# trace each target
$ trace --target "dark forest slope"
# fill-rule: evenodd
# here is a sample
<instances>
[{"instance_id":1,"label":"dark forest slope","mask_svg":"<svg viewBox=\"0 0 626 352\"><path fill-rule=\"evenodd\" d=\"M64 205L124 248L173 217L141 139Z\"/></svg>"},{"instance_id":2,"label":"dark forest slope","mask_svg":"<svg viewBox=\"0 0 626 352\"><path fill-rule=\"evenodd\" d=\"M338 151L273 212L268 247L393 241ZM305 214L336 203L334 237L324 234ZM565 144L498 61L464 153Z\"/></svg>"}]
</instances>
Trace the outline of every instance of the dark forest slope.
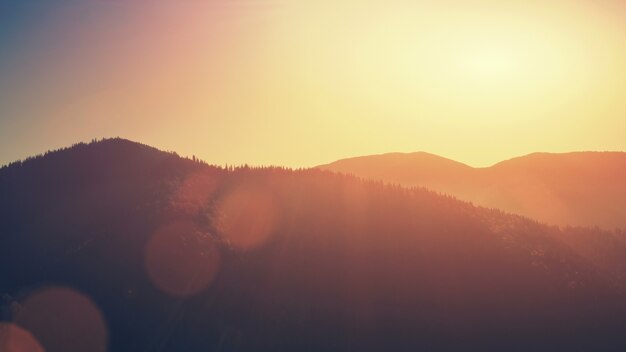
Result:
<instances>
[{"instance_id":1,"label":"dark forest slope","mask_svg":"<svg viewBox=\"0 0 626 352\"><path fill-rule=\"evenodd\" d=\"M222 351L469 350L492 351L565 350L622 350L626 346L624 281L626 250L623 234L578 228L561 230L497 211L479 208L426 190L396 187L316 170L293 171L277 168L220 169L121 139L112 139L47 154L0 170L0 284L3 318L30 331L49 352L97 350L122 351Z\"/></svg>"}]
</instances>

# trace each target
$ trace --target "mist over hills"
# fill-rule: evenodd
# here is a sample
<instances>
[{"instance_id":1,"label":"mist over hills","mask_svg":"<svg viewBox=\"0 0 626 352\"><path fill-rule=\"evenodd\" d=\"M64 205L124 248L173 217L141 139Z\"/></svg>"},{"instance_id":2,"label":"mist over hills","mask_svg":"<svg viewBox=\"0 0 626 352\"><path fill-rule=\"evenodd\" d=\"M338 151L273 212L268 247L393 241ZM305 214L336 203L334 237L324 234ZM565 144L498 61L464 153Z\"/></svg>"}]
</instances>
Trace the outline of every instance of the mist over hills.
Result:
<instances>
[{"instance_id":1,"label":"mist over hills","mask_svg":"<svg viewBox=\"0 0 626 352\"><path fill-rule=\"evenodd\" d=\"M421 188L400 187L316 169L294 170L279 168L220 168L120 138L75 146L0 168L0 293L2 309L0 348L15 342L17 327L30 333L46 351L294 351L399 350L468 351L620 351L626 347L623 327L626 322L626 235L623 231L547 226L530 219L480 207ZM417 156L434 166L462 171L469 167L425 155Z\"/></svg>"},{"instance_id":2,"label":"mist over hills","mask_svg":"<svg viewBox=\"0 0 626 352\"><path fill-rule=\"evenodd\" d=\"M407 186L421 186L454 196L484 206L496 208L530 217L546 223L562 225L597 226L611 229L615 227L626 227L626 152L577 152L560 154L536 153L501 162L487 168L475 168L447 159L430 154L420 153L394 153L359 157L340 160L319 168Z\"/></svg>"}]
</instances>

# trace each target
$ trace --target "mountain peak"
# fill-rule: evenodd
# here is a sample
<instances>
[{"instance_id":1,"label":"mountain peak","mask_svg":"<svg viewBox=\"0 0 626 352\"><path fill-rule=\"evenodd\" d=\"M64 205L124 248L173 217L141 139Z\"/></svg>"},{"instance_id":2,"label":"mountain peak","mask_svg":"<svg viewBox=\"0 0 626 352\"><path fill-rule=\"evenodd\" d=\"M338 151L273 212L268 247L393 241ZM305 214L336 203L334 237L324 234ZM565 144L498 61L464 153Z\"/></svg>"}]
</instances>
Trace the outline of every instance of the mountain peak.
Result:
<instances>
[{"instance_id":1,"label":"mountain peak","mask_svg":"<svg viewBox=\"0 0 626 352\"><path fill-rule=\"evenodd\" d=\"M578 165L586 167L599 166L608 166L620 164L626 164L626 153L615 151L576 151L574 152L559 153L543 152L537 152L518 157L513 158L496 163L492 166L493 168L512 165L542 165L547 167L554 166L559 167L565 164Z\"/></svg>"},{"instance_id":2,"label":"mountain peak","mask_svg":"<svg viewBox=\"0 0 626 352\"><path fill-rule=\"evenodd\" d=\"M388 350L390 342L407 350L485 350L482 341L493 341L493 336L507 336L495 350L505 350L527 336L542 336L543 332L573 329L559 341L565 351L581 345L575 338L603 323L610 327L615 339L623 340L622 321L611 320L624 310L621 287L626 284L623 262L626 246L606 231L583 229L555 229L521 217L479 207L421 189L405 189L315 170L259 169L223 170L123 139L117 138L80 144L36 158L0 172L0 309L38 340L49 351L133 351L154 348L156 335L166 350ZM405 174L434 182L463 181L449 178L458 169L480 171L427 153L380 155L381 160L408 159L422 163ZM71 315L72 328L59 324L58 317L68 311L82 313ZM459 339L458 331L471 331L471 339ZM585 308L599 304L591 320ZM578 251L580 243L590 243L587 252ZM520 350L539 350L534 343ZM553 339L546 350L555 350ZM84 311L79 303L90 303Z\"/></svg>"},{"instance_id":3,"label":"mountain peak","mask_svg":"<svg viewBox=\"0 0 626 352\"><path fill-rule=\"evenodd\" d=\"M538 152L506 160L486 168L473 168L457 162L424 152L410 153L392 153L341 160L321 167L330 170L407 186L422 186L485 206L502 209L553 224L596 225L610 228L626 226L626 209L624 201L626 192L626 152L585 152L555 153Z\"/></svg>"},{"instance_id":4,"label":"mountain peak","mask_svg":"<svg viewBox=\"0 0 626 352\"><path fill-rule=\"evenodd\" d=\"M398 164L411 163L416 161L427 162L432 162L451 165L456 165L460 167L465 167L469 168L469 166L454 160L450 159L434 154L423 151L419 151L415 152L393 152L363 156L346 158L324 165L318 166L321 168L326 168L332 165L337 165L349 163L353 164L360 163L365 163L371 161L388 163L389 164Z\"/></svg>"}]
</instances>

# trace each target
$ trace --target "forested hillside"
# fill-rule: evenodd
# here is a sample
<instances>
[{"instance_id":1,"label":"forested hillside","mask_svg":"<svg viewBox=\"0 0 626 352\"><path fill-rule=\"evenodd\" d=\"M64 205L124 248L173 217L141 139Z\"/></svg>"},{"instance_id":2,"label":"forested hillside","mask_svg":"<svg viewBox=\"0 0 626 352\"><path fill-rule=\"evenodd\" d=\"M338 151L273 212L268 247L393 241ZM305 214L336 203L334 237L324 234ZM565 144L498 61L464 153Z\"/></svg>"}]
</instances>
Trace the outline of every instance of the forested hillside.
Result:
<instances>
[{"instance_id":1,"label":"forested hillside","mask_svg":"<svg viewBox=\"0 0 626 352\"><path fill-rule=\"evenodd\" d=\"M421 188L403 188L315 169L293 170L278 168L219 168L122 139L112 139L75 146L4 167L0 171L0 293L4 326L12 324L30 332L46 351L343 351L347 350L510 351L616 351L626 349L625 325L626 235L620 231L549 227L525 218L474 206ZM11 328L0 334L0 348L10 340Z\"/></svg>"}]
</instances>

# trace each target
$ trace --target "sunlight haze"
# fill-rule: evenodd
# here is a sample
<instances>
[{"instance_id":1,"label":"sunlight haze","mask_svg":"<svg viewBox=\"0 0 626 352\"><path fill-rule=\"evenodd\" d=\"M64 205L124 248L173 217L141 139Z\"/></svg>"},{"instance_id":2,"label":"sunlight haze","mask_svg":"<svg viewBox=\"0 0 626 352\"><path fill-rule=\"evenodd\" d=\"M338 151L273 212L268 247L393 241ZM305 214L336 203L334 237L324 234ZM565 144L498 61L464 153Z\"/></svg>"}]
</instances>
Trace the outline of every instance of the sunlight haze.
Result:
<instances>
[{"instance_id":1,"label":"sunlight haze","mask_svg":"<svg viewBox=\"0 0 626 352\"><path fill-rule=\"evenodd\" d=\"M294 167L312 166L351 156L394 152L427 151L475 166L486 166L509 158L537 151L559 152L577 150L626 150L623 126L626 119L626 6L619 1L402 1L282 1L278 0L148 1L60 1L8 0L0 3L0 164L73 143L103 137L120 136L220 164L270 164Z\"/></svg>"}]
</instances>

